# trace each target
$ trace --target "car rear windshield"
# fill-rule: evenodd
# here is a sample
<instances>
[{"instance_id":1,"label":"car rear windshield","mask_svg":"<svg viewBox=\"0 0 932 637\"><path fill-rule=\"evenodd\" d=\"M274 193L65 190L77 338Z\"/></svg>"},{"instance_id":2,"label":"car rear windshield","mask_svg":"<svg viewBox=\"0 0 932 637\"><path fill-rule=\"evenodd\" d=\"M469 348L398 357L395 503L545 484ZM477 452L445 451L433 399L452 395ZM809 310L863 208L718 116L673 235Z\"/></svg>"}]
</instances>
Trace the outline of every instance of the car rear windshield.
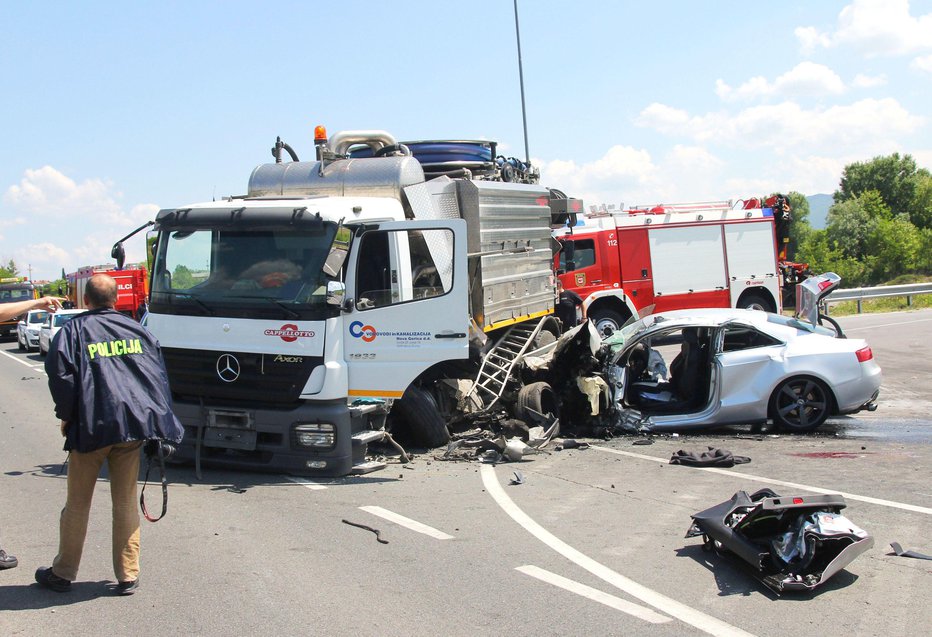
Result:
<instances>
[{"instance_id":1,"label":"car rear windshield","mask_svg":"<svg viewBox=\"0 0 932 637\"><path fill-rule=\"evenodd\" d=\"M768 314L767 321L782 326L792 327L798 330L830 336L835 336L835 332L827 328L820 326L814 326L810 323L794 317L790 317L774 314Z\"/></svg>"}]
</instances>

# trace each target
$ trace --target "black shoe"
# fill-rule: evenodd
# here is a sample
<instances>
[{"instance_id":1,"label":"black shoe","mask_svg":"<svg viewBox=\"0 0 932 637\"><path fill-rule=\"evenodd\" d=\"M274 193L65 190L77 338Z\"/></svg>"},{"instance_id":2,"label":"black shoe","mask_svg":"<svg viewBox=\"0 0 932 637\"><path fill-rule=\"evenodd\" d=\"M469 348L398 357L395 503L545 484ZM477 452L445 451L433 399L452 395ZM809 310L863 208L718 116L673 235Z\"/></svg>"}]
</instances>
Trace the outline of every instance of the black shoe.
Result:
<instances>
[{"instance_id":1,"label":"black shoe","mask_svg":"<svg viewBox=\"0 0 932 637\"><path fill-rule=\"evenodd\" d=\"M2 570L14 568L18 565L18 561L16 557L7 554L4 550L0 549L0 570Z\"/></svg>"},{"instance_id":2,"label":"black shoe","mask_svg":"<svg viewBox=\"0 0 932 637\"><path fill-rule=\"evenodd\" d=\"M138 579L126 582L119 582L114 590L117 595L125 596L132 595L139 589Z\"/></svg>"},{"instance_id":3,"label":"black shoe","mask_svg":"<svg viewBox=\"0 0 932 637\"><path fill-rule=\"evenodd\" d=\"M35 579L41 586L57 592L67 592L71 590L71 582L54 574L51 567L47 567L36 570Z\"/></svg>"}]
</instances>

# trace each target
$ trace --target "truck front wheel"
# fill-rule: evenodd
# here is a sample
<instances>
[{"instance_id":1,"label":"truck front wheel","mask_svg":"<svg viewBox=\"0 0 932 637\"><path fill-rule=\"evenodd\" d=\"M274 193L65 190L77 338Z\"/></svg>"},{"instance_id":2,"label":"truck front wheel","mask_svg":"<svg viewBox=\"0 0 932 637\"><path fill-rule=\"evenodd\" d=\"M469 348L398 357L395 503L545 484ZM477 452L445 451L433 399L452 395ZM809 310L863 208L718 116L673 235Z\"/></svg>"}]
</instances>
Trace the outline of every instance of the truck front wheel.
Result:
<instances>
[{"instance_id":1,"label":"truck front wheel","mask_svg":"<svg viewBox=\"0 0 932 637\"><path fill-rule=\"evenodd\" d=\"M747 309L758 310L772 313L777 311L772 301L764 295L759 293L750 293L745 295L739 300L738 307L740 309Z\"/></svg>"},{"instance_id":2,"label":"truck front wheel","mask_svg":"<svg viewBox=\"0 0 932 637\"><path fill-rule=\"evenodd\" d=\"M441 446L449 442L450 436L446 423L441 416L436 402L429 391L413 384L404 393L401 399L395 403L393 411L407 426L406 432L408 437L413 444L427 448L433 448Z\"/></svg>"},{"instance_id":3,"label":"truck front wheel","mask_svg":"<svg viewBox=\"0 0 932 637\"><path fill-rule=\"evenodd\" d=\"M613 310L605 308L601 308L589 313L589 319L593 321L599 335L603 337L608 336L621 329L625 321L621 314Z\"/></svg>"}]
</instances>

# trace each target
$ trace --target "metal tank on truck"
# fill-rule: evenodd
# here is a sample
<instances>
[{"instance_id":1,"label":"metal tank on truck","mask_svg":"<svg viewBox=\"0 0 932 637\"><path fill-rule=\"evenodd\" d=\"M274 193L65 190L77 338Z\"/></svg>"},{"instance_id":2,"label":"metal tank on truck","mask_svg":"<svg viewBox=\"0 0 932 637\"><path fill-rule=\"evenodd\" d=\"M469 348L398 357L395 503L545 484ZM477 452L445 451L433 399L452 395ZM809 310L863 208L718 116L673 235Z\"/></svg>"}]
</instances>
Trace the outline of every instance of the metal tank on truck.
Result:
<instances>
[{"instance_id":1,"label":"metal tank on truck","mask_svg":"<svg viewBox=\"0 0 932 637\"><path fill-rule=\"evenodd\" d=\"M555 298L551 228L566 223L567 209L581 204L535 183L537 175L522 162L499 158L491 142L416 142L408 146L382 131L348 131L329 137L321 126L315 132L317 161L299 161L293 149L279 139L272 151L276 161L254 168L245 196L161 210L152 225L156 234L147 325L162 343L177 414L187 431L179 458L219 466L326 476L366 473L385 465L367 457L368 445L377 442L393 444L400 433L418 447L435 447L449 441L448 423L467 411L488 412L493 406L514 409L524 385L515 370L524 353L553 343L560 329L552 315ZM122 240L114 246L113 256L121 261ZM438 162L423 155L440 150Z\"/></svg>"}]
</instances>

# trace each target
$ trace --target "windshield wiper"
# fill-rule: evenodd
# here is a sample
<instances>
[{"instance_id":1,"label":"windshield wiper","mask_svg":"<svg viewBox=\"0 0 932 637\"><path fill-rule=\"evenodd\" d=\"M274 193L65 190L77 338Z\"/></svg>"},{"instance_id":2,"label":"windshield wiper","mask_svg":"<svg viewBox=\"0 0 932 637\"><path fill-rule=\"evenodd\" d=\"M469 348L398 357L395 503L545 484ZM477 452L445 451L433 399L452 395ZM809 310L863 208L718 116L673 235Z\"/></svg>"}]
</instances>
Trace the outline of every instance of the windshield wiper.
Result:
<instances>
[{"instance_id":1,"label":"windshield wiper","mask_svg":"<svg viewBox=\"0 0 932 637\"><path fill-rule=\"evenodd\" d=\"M250 300L255 299L262 300L273 303L285 311L287 317L290 318L297 319L301 317L301 314L291 308L278 298L267 296L241 295L224 295L223 299L237 298Z\"/></svg>"},{"instance_id":2,"label":"windshield wiper","mask_svg":"<svg viewBox=\"0 0 932 637\"><path fill-rule=\"evenodd\" d=\"M182 297L193 301L205 311L209 316L215 316L214 310L200 299L197 295L194 295L187 292L176 290L160 290L158 291L153 291L152 295L161 294L165 294L165 295Z\"/></svg>"}]
</instances>

